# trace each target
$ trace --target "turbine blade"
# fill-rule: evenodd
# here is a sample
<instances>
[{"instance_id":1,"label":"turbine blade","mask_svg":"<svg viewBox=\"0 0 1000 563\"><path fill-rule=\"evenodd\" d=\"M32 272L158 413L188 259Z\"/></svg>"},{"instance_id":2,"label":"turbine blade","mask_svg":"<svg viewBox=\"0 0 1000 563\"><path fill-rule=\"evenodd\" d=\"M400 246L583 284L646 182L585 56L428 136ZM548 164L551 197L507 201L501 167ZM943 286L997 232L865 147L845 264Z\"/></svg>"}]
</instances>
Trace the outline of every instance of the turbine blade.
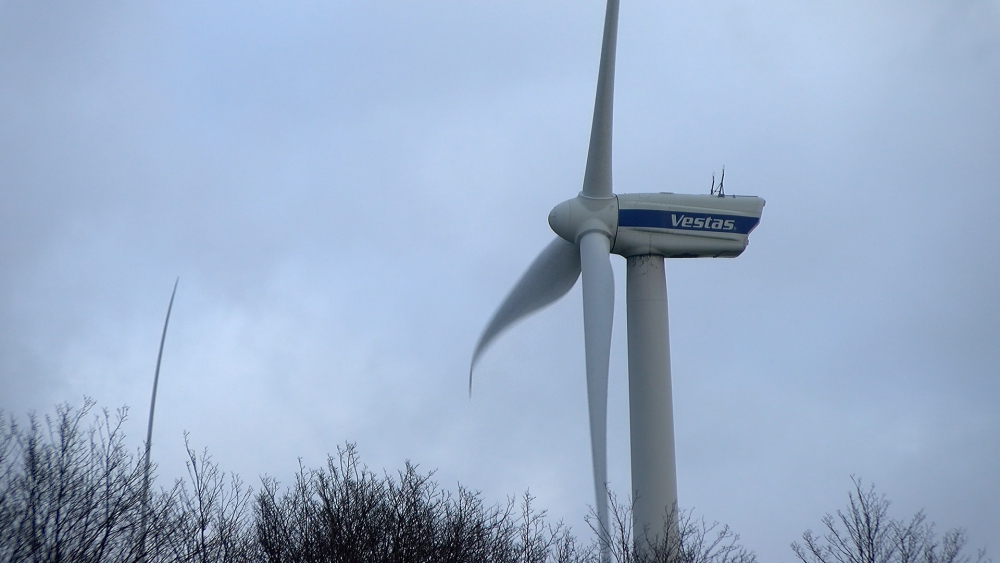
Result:
<instances>
[{"instance_id":1,"label":"turbine blade","mask_svg":"<svg viewBox=\"0 0 1000 563\"><path fill-rule=\"evenodd\" d=\"M571 289L580 275L580 256L575 245L558 237L546 247L529 267L496 311L477 342L470 365L469 384L470 396L472 387L472 373L480 357L497 336L517 321L559 299Z\"/></svg>"},{"instance_id":2,"label":"turbine blade","mask_svg":"<svg viewBox=\"0 0 1000 563\"><path fill-rule=\"evenodd\" d=\"M608 0L607 4L598 81L588 156L582 194L587 197L598 198L608 198L612 196L612 133L614 78L619 5L619 0Z\"/></svg>"},{"instance_id":3,"label":"turbine blade","mask_svg":"<svg viewBox=\"0 0 1000 563\"><path fill-rule=\"evenodd\" d=\"M176 292L179 281L179 277L176 278L169 302L164 322L154 375L154 379L148 420L147 437L145 448L144 463L147 473L150 465L149 456L150 458L151 439L156 398L160 368L170 315Z\"/></svg>"},{"instance_id":4,"label":"turbine blade","mask_svg":"<svg viewBox=\"0 0 1000 563\"><path fill-rule=\"evenodd\" d=\"M582 268L586 366L594 481L602 560L606 561L609 545L606 443L608 377L614 306L614 277L610 262L610 240L602 233L594 231L584 234L579 243Z\"/></svg>"},{"instance_id":5,"label":"turbine blade","mask_svg":"<svg viewBox=\"0 0 1000 563\"><path fill-rule=\"evenodd\" d=\"M151 465L150 457L152 433L156 398L160 368L170 316L179 280L179 275L175 280L164 322L154 375L154 379L148 421L147 436L145 444L143 482L142 489L143 493L140 529L140 560L144 562L146 558L145 549L147 530L148 505L150 500L149 495L149 476Z\"/></svg>"}]
</instances>

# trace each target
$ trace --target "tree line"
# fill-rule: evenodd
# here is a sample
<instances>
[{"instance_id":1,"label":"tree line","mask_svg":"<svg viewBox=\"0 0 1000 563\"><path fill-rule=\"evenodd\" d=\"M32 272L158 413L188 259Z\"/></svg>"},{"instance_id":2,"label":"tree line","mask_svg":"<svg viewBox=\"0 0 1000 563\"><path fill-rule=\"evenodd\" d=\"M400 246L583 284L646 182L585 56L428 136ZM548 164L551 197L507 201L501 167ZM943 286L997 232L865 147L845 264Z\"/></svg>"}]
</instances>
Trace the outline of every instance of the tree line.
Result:
<instances>
[{"instance_id":1,"label":"tree line","mask_svg":"<svg viewBox=\"0 0 1000 563\"><path fill-rule=\"evenodd\" d=\"M0 562L136 562L439 563L597 563L600 559L595 516L590 515L590 540L581 540L560 522L550 522L529 493L489 505L478 492L459 486L455 492L441 488L433 479L433 472L422 472L409 462L396 474L376 473L362 464L355 446L347 443L322 468L311 469L301 466L289 486L264 476L256 492L234 474L221 471L206 451L196 452L185 435L188 476L169 487L145 491L143 457L126 446L122 429L128 409L94 411L94 403L88 399L80 409L63 404L45 418L29 415L24 426L0 413ZM965 536L961 530L950 530L939 539L921 512L905 523L888 517L888 501L857 480L846 510L822 519L827 534L804 533L803 544L792 544L793 553L805 563L988 563L984 552L964 554ZM756 563L756 554L739 544L739 536L725 526L695 518L691 512L673 510L667 521L675 523L653 537L631 538L631 505L611 498L610 559L616 563Z\"/></svg>"}]
</instances>

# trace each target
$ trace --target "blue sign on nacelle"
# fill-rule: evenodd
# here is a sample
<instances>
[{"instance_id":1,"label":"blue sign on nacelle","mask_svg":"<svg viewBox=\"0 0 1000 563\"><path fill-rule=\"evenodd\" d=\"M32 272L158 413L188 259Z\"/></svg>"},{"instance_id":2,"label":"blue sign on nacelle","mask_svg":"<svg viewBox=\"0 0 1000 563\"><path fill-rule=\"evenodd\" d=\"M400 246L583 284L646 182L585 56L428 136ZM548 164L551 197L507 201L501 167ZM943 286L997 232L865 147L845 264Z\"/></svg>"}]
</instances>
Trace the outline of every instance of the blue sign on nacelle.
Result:
<instances>
[{"instance_id":1,"label":"blue sign on nacelle","mask_svg":"<svg viewBox=\"0 0 1000 563\"><path fill-rule=\"evenodd\" d=\"M680 212L646 209L619 209L619 227L672 229L706 231L713 231L743 234L749 234L759 222L759 217L751 217L728 215L687 212Z\"/></svg>"}]
</instances>

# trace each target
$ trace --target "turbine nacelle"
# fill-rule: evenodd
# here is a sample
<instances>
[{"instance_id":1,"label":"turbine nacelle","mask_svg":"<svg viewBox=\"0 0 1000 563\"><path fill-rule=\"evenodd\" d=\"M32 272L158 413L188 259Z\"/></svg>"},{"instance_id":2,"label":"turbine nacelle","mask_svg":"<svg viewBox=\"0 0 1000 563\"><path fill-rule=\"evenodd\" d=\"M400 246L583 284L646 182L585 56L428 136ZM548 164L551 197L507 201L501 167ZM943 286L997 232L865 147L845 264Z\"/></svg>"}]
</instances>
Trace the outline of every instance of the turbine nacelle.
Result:
<instances>
[{"instance_id":1,"label":"turbine nacelle","mask_svg":"<svg viewBox=\"0 0 1000 563\"><path fill-rule=\"evenodd\" d=\"M595 231L605 234L611 240L611 252L626 257L642 255L656 255L671 258L706 257L737 257L744 251L748 243L748 235L758 224L765 201L757 196L728 196L662 193L622 194L606 198L593 198L582 195L559 204L549 213L549 224L555 234L576 245L584 234Z\"/></svg>"}]
</instances>

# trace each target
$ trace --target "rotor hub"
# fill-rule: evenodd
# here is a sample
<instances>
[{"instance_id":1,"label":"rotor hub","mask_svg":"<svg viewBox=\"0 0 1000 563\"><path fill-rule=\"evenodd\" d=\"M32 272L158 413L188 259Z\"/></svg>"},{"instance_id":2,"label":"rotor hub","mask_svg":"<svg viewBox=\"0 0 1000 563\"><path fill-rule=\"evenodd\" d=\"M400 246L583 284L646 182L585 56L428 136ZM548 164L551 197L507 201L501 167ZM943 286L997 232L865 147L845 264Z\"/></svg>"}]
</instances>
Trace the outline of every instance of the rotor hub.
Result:
<instances>
[{"instance_id":1,"label":"rotor hub","mask_svg":"<svg viewBox=\"0 0 1000 563\"><path fill-rule=\"evenodd\" d=\"M562 238L576 245L584 234L595 231L603 233L610 239L613 247L618 227L618 201L617 196L606 198L595 198L587 197L582 194L574 198L563 202L554 207L550 213L548 219L549 224L553 231Z\"/></svg>"}]
</instances>

